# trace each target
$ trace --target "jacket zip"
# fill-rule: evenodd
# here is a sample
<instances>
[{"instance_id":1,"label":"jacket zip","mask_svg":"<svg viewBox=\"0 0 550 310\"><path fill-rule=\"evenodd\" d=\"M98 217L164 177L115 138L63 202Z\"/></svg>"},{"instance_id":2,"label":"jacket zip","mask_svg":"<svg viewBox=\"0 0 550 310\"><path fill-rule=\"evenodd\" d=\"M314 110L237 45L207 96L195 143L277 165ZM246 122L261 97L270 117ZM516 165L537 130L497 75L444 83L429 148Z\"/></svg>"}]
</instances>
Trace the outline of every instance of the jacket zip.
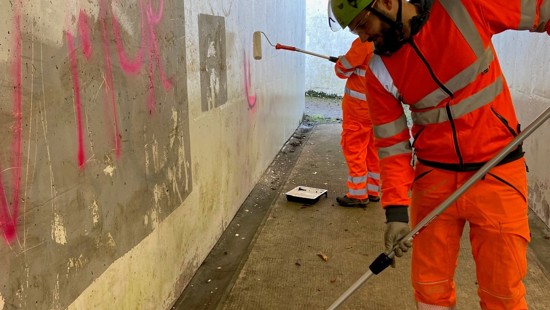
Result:
<instances>
[{"instance_id":1,"label":"jacket zip","mask_svg":"<svg viewBox=\"0 0 550 310\"><path fill-rule=\"evenodd\" d=\"M495 111L493 107L491 107L492 112L493 112L498 119L502 122L511 134L515 137L517 136L517 133L513 130L515 129L511 128L507 120L502 116Z\"/></svg>"},{"instance_id":2,"label":"jacket zip","mask_svg":"<svg viewBox=\"0 0 550 310\"><path fill-rule=\"evenodd\" d=\"M413 37L407 41L412 47L421 60L425 65L434 81L444 92L448 94L451 99L454 98L454 94L438 79L430 65L419 49L414 42ZM458 143L458 138L456 128L450 107L450 100L446 105L446 110L447 114L451 127L453 136L453 140L455 145L455 151L458 157L460 167L462 167L464 163Z\"/></svg>"},{"instance_id":3,"label":"jacket zip","mask_svg":"<svg viewBox=\"0 0 550 310\"><path fill-rule=\"evenodd\" d=\"M412 146L414 148L416 142L421 133L424 131L425 127L422 127L418 132L415 136L414 134Z\"/></svg>"}]
</instances>

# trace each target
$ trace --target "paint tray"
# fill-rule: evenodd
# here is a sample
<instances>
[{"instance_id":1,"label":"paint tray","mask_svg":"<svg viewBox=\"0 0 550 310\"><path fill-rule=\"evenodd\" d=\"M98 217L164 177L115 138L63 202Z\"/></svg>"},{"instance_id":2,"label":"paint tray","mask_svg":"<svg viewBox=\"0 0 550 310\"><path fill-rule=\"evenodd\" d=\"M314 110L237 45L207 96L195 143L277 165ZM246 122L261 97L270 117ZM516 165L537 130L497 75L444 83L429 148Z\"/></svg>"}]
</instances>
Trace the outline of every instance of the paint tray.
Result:
<instances>
[{"instance_id":1,"label":"paint tray","mask_svg":"<svg viewBox=\"0 0 550 310\"><path fill-rule=\"evenodd\" d=\"M328 198L327 190L303 186L299 186L285 193L288 201L297 202L307 204L314 204L319 201L319 198L324 195Z\"/></svg>"}]
</instances>

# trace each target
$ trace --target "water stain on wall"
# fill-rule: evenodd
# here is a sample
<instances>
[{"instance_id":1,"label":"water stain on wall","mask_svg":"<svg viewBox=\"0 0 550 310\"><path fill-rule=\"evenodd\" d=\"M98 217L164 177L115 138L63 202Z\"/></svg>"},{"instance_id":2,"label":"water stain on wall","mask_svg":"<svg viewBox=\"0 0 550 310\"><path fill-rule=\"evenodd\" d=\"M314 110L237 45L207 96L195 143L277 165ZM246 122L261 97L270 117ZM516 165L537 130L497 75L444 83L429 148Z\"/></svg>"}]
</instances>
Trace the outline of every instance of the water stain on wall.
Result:
<instances>
[{"instance_id":1,"label":"water stain on wall","mask_svg":"<svg viewBox=\"0 0 550 310\"><path fill-rule=\"evenodd\" d=\"M199 23L199 38L200 66L202 107L202 111L207 111L218 107L226 103L227 99L227 79L226 56L225 17L200 14L198 19Z\"/></svg>"},{"instance_id":2,"label":"water stain on wall","mask_svg":"<svg viewBox=\"0 0 550 310\"><path fill-rule=\"evenodd\" d=\"M550 186L545 184L541 181L542 182L533 182L533 184L529 184L528 190L529 196L529 205L539 217L543 220L546 225L550 225L550 201L547 199L548 195L546 194L550 192Z\"/></svg>"}]
</instances>

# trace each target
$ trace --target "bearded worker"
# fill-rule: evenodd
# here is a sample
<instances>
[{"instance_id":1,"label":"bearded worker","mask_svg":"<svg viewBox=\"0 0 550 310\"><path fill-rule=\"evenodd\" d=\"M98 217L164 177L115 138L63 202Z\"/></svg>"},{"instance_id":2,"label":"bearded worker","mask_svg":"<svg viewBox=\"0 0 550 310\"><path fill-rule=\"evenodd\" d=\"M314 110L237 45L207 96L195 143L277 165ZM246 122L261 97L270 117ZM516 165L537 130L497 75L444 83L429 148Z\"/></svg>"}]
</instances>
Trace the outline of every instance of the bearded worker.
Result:
<instances>
[{"instance_id":1,"label":"bearded worker","mask_svg":"<svg viewBox=\"0 0 550 310\"><path fill-rule=\"evenodd\" d=\"M517 136L520 130L510 93L491 40L494 35L510 29L550 33L550 0L511 0L505 1L461 0L330 0L332 22L375 44L375 51L366 74L369 111L374 125L375 141L380 160L382 192L381 202L386 214L385 248L389 254L395 246L395 256L401 256L412 244L399 240L410 231L409 222L413 227L469 179L473 174ZM454 275L464 225L469 222L472 252L475 262L481 309L527 309L523 280L527 267L526 252L530 237L528 221L526 167L522 150L519 146L414 238L411 277L418 309L454 309L456 304ZM413 127L409 132L402 104L408 105L412 113ZM412 162L413 149L417 160ZM414 143L409 142L412 133Z\"/></svg>"}]
</instances>

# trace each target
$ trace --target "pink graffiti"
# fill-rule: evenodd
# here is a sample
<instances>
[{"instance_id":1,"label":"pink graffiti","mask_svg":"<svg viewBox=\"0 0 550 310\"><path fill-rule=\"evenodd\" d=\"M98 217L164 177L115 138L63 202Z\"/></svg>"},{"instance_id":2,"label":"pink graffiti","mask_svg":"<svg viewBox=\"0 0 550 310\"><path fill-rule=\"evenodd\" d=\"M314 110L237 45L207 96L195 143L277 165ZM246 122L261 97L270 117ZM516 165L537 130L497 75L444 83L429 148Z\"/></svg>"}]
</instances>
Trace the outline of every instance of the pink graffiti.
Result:
<instances>
[{"instance_id":1,"label":"pink graffiti","mask_svg":"<svg viewBox=\"0 0 550 310\"><path fill-rule=\"evenodd\" d=\"M124 73L129 74L138 74L148 61L147 72L149 81L147 89L148 93L146 102L150 115L154 113L156 104L154 95L155 89L155 77L158 76L164 89L168 91L172 86L171 80L166 77L161 61L161 53L156 35L155 28L162 20L164 9L164 0L159 0L158 11L154 11L150 0L138 0L141 26L140 25L141 36L140 47L135 57L131 60L125 52L120 33L119 22L112 13L106 0L98 0L100 9L99 18L104 57L105 69L103 73L105 84L105 104L108 108L108 117L112 117L112 133L114 147L117 159L121 156L121 140L114 86L113 69L110 50L111 37L106 23L110 19L119 63ZM21 14L23 6L23 0L13 0L14 21L13 42L11 71L13 78L13 96L12 112L13 116L12 137L12 153L10 170L12 187L11 197L8 197L2 171L2 165L0 165L0 227L6 241L10 244L16 237L20 201L21 183L22 145L22 51ZM70 64L71 75L73 83L74 103L78 142L77 159L79 168L83 169L86 161L79 68L77 50L80 43L82 54L86 60L91 59L93 53L90 27L88 17L85 12L81 11L77 22L78 38L68 31L65 36Z\"/></svg>"},{"instance_id":2,"label":"pink graffiti","mask_svg":"<svg viewBox=\"0 0 550 310\"><path fill-rule=\"evenodd\" d=\"M120 26L118 20L115 18L112 19L112 23L113 31L114 36L116 45L117 53L121 67L124 72L134 74L138 73L141 69L143 61L143 56L145 48L145 44L143 44L143 40L146 34L143 22L144 20L142 2L139 2L140 7L141 19L140 30L142 41L142 43L138 51L136 56L133 60L128 57L124 49L122 42L122 38L120 34Z\"/></svg>"},{"instance_id":3,"label":"pink graffiti","mask_svg":"<svg viewBox=\"0 0 550 310\"><path fill-rule=\"evenodd\" d=\"M74 99L75 113L76 113L78 145L78 164L81 169L84 167L85 156L84 145L83 131L82 118L82 113L80 93L77 58L75 54L74 44L74 40L72 35L68 31L66 34L67 45L69 50L69 56L71 64L71 72L73 80L74 94L75 98Z\"/></svg>"},{"instance_id":4,"label":"pink graffiti","mask_svg":"<svg viewBox=\"0 0 550 310\"><path fill-rule=\"evenodd\" d=\"M1 206L0 223L5 240L9 243L13 241L16 235L16 228L19 210L20 183L21 173L22 149L22 93L21 89L22 77L21 70L22 66L21 27L21 1L15 1L14 6L14 42L12 72L14 78L13 93L13 105L12 110L14 121L12 137L12 145L13 155L11 172L12 170L12 202L8 204L8 199L4 187L4 182L2 176L0 172L0 202Z\"/></svg>"},{"instance_id":5,"label":"pink graffiti","mask_svg":"<svg viewBox=\"0 0 550 310\"><path fill-rule=\"evenodd\" d=\"M160 59L160 49L158 46L156 35L154 31L154 26L158 24L162 18L162 12L160 9L158 14L154 14L152 8L150 1L146 11L148 23L149 34L148 38L149 42L149 78L150 82L148 103L150 114L154 111L155 102L154 95L154 80L153 59L156 64L159 71L159 75L165 90L169 90L171 87L171 83L166 77ZM164 0L160 0L159 8L163 10L164 6Z\"/></svg>"},{"instance_id":6,"label":"pink graffiti","mask_svg":"<svg viewBox=\"0 0 550 310\"><path fill-rule=\"evenodd\" d=\"M91 47L90 32L90 28L88 22L88 18L86 14L85 14L82 10L79 15L78 23L78 27L82 42L83 48L83 54L85 55L86 59L90 59L92 52ZM71 45L70 49L74 50ZM68 52L71 53L71 51Z\"/></svg>"},{"instance_id":7,"label":"pink graffiti","mask_svg":"<svg viewBox=\"0 0 550 310\"><path fill-rule=\"evenodd\" d=\"M120 141L121 143L120 131L118 123L118 116L114 88L114 82L113 78L111 57L109 41L109 37L107 29L107 5L105 0L100 0L100 6L99 17L101 25L101 34L105 60L105 69L104 76L105 84L104 91L106 110L107 111L111 110L112 120L114 128L114 132L110 134L113 138L114 148L117 160L120 158L121 150Z\"/></svg>"},{"instance_id":8,"label":"pink graffiti","mask_svg":"<svg viewBox=\"0 0 550 310\"><path fill-rule=\"evenodd\" d=\"M77 132L78 145L77 156L78 164L80 169L84 169L85 157L83 129L82 112L82 106L80 92L80 87L78 71L78 63L74 41L74 37L70 32L66 32L67 45L71 67L71 73L73 81L75 114L76 112ZM79 15L78 24L78 29L82 43L82 52L86 59L90 59L92 54L91 42L90 37L90 32L87 15L81 11Z\"/></svg>"},{"instance_id":9,"label":"pink graffiti","mask_svg":"<svg viewBox=\"0 0 550 310\"><path fill-rule=\"evenodd\" d=\"M256 94L250 94L251 82L250 64L249 60L246 56L246 51L244 54L244 64L245 88L248 105L250 109L251 109L255 108L256 104L257 98Z\"/></svg>"},{"instance_id":10,"label":"pink graffiti","mask_svg":"<svg viewBox=\"0 0 550 310\"><path fill-rule=\"evenodd\" d=\"M105 83L104 92L104 102L108 113L107 118L111 118L112 126L109 126L116 156L119 160L121 153L121 137L113 74L113 68L111 56L111 38L108 27L108 20L110 20L113 38L120 67L124 73L132 75L140 73L147 61L148 82L146 103L150 116L154 114L156 108L155 93L155 73L158 75L166 92L172 88L172 82L166 76L161 61L161 55L154 27L162 21L164 9L164 0L159 0L158 12L153 11L151 0L142 0L138 1L140 21L140 33L141 37L139 49L133 58L128 55L124 47L119 22L112 12L111 7L106 0L99 0L99 20L101 28L101 37L105 66L103 77ZM77 58L75 52L74 39L67 30L67 44L71 65L75 105L75 111L77 120L78 148L78 161L79 167L83 168L86 159L84 149L83 125L82 121L80 87ZM78 28L84 56L88 59L91 57L92 51L88 18L85 12L81 10L78 22Z\"/></svg>"}]
</instances>

